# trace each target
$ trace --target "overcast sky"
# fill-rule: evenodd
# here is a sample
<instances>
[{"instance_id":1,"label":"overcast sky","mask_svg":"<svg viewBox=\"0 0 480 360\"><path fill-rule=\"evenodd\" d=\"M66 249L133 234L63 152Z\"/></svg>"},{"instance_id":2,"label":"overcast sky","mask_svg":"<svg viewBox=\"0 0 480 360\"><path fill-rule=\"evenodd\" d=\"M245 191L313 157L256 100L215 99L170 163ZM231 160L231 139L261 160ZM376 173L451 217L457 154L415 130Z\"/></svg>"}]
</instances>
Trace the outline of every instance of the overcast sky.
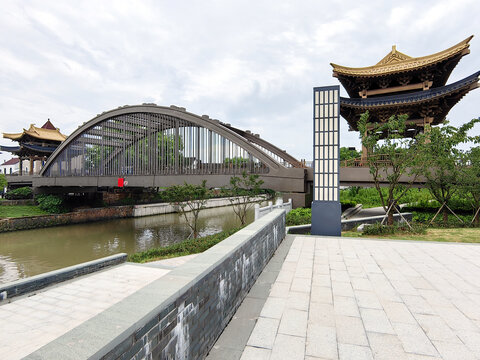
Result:
<instances>
[{"instance_id":1,"label":"overcast sky","mask_svg":"<svg viewBox=\"0 0 480 360\"><path fill-rule=\"evenodd\" d=\"M48 118L67 135L99 113L127 104L131 105L152 102L162 106L177 105L199 115L206 114L243 129L249 129L300 159L312 159L312 87L339 84L333 76L330 62L353 67L374 65L389 52L394 43L401 52L414 57L424 56L447 48L474 34L470 49L472 53L462 59L450 77L449 84L480 70L480 36L478 24L480 1L467 0L390 2L384 1L225 1L45 1L15 1L3 0L0 13L0 132L19 132L33 123L40 127ZM448 115L452 124L458 125L480 115L480 89L468 94ZM346 121L342 119L341 146L359 146L358 134L347 131ZM9 140L1 138L0 144L13 145ZM8 159L10 154L2 153L0 159Z\"/></svg>"}]
</instances>

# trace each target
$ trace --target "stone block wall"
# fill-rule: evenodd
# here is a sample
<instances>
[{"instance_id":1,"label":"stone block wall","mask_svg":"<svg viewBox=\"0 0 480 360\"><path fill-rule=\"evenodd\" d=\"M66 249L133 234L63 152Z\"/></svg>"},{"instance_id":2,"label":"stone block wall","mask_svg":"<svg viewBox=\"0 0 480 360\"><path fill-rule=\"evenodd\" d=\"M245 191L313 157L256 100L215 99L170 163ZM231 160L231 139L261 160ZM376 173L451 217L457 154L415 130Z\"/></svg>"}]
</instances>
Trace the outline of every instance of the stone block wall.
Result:
<instances>
[{"instance_id":1,"label":"stone block wall","mask_svg":"<svg viewBox=\"0 0 480 360\"><path fill-rule=\"evenodd\" d=\"M155 281L88 321L27 357L33 359L50 359L60 355L72 354L72 358L127 359L201 359L206 356L267 263L285 236L285 210L275 210L265 216L161 278Z\"/></svg>"},{"instance_id":2,"label":"stone block wall","mask_svg":"<svg viewBox=\"0 0 480 360\"><path fill-rule=\"evenodd\" d=\"M0 219L0 232L31 229L61 225L74 224L113 219L131 217L133 216L133 206L118 206L114 207L99 208L87 209L81 209L77 211L68 213L47 215L34 216L15 218Z\"/></svg>"}]
</instances>

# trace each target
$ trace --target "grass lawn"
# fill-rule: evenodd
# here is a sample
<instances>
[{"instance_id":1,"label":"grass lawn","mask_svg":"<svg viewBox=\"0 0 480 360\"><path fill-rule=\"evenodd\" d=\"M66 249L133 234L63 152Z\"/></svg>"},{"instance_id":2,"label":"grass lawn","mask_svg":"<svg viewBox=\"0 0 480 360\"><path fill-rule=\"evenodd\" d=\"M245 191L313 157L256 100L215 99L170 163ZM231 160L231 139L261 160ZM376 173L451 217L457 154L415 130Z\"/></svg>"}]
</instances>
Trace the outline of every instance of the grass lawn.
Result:
<instances>
[{"instance_id":1,"label":"grass lawn","mask_svg":"<svg viewBox=\"0 0 480 360\"><path fill-rule=\"evenodd\" d=\"M410 234L380 235L376 236L374 235L362 236L362 234L355 231L348 231L342 232L342 236L347 237L377 238L388 239L415 240L429 241L452 242L480 243L480 228L433 228L431 229L427 229L427 234L418 234L420 235Z\"/></svg>"},{"instance_id":2,"label":"grass lawn","mask_svg":"<svg viewBox=\"0 0 480 360\"><path fill-rule=\"evenodd\" d=\"M44 215L49 214L45 211L41 210L38 206L32 205L15 205L11 206L0 206L0 218L10 218L30 216L40 215Z\"/></svg>"},{"instance_id":3,"label":"grass lawn","mask_svg":"<svg viewBox=\"0 0 480 360\"><path fill-rule=\"evenodd\" d=\"M198 238L196 239L188 239L181 242L164 247L150 249L146 251L132 254L128 256L128 261L141 263L171 258L193 254L200 253L206 250L232 235L241 228L233 228L235 229L226 230L216 234Z\"/></svg>"}]
</instances>

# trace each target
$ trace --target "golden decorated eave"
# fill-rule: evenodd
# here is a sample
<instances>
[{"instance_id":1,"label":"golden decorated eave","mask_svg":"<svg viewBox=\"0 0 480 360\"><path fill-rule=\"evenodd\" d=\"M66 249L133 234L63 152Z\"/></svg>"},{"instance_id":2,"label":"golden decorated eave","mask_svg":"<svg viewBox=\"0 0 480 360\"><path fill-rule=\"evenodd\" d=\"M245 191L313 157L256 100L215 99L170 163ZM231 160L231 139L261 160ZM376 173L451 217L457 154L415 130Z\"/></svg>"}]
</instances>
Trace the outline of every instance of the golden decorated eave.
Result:
<instances>
[{"instance_id":1,"label":"golden decorated eave","mask_svg":"<svg viewBox=\"0 0 480 360\"><path fill-rule=\"evenodd\" d=\"M375 65L367 67L356 68L343 66L332 63L333 71L333 76L337 77L342 76L365 77L371 77L382 76L402 72L416 70L431 66L449 59L458 55L462 56L469 53L469 43L473 36L472 35L459 43L447 49L437 53L426 56L414 58L400 52L393 46L392 51L387 54L382 60Z\"/></svg>"},{"instance_id":2,"label":"golden decorated eave","mask_svg":"<svg viewBox=\"0 0 480 360\"><path fill-rule=\"evenodd\" d=\"M28 135L34 138L41 140L61 142L65 140L67 136L61 133L57 128L53 129L49 128L41 128L37 127L33 124L31 124L28 130L23 128L23 132L19 133L3 133L3 137L12 140L16 141L20 141L24 136Z\"/></svg>"}]
</instances>

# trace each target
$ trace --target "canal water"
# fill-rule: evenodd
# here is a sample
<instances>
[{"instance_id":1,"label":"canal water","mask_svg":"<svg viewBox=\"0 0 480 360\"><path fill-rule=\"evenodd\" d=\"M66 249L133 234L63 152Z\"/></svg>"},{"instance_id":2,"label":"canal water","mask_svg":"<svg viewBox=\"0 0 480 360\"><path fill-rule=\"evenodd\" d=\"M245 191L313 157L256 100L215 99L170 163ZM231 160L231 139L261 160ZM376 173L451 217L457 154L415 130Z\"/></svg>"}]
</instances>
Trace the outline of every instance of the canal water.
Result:
<instances>
[{"instance_id":1,"label":"canal water","mask_svg":"<svg viewBox=\"0 0 480 360\"><path fill-rule=\"evenodd\" d=\"M136 218L121 219L109 221L47 228L12 232L0 234L0 284L31 276L122 252L130 254L156 247L161 247L183 240L189 236L190 231L183 217L179 214L167 214ZM241 225L230 206L202 210L199 216L200 232L201 236L212 234ZM253 221L254 213L252 208L248 215L248 222Z\"/></svg>"}]
</instances>

